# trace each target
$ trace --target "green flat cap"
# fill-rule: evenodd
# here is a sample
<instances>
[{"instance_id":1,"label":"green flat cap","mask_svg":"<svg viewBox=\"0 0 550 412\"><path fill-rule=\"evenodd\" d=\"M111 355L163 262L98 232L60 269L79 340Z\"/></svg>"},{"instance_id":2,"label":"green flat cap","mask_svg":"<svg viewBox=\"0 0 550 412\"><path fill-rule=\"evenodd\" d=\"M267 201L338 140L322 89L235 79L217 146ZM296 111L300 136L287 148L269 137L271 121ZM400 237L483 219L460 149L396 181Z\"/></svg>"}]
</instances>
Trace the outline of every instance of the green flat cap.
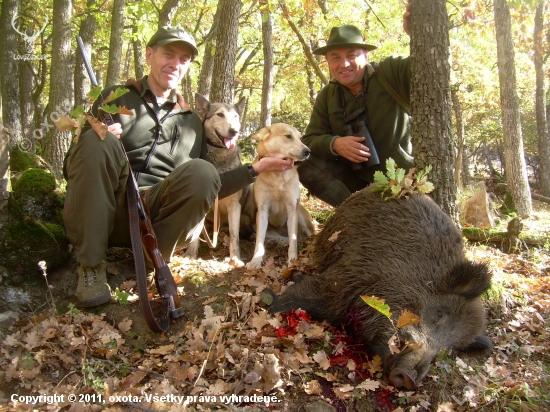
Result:
<instances>
[{"instance_id":1,"label":"green flat cap","mask_svg":"<svg viewBox=\"0 0 550 412\"><path fill-rule=\"evenodd\" d=\"M163 45L175 42L182 42L192 49L193 55L193 59L197 57L198 52L194 38L187 32L180 27L176 27L164 26L158 30L151 38L147 44L147 47L151 47L156 44Z\"/></svg>"},{"instance_id":2,"label":"green flat cap","mask_svg":"<svg viewBox=\"0 0 550 412\"><path fill-rule=\"evenodd\" d=\"M338 27L332 27L329 38L325 46L318 48L313 51L313 54L320 55L325 55L328 50L336 48L347 47L359 47L370 51L378 48L376 46L364 43L364 40L360 30L355 25L345 25Z\"/></svg>"}]
</instances>

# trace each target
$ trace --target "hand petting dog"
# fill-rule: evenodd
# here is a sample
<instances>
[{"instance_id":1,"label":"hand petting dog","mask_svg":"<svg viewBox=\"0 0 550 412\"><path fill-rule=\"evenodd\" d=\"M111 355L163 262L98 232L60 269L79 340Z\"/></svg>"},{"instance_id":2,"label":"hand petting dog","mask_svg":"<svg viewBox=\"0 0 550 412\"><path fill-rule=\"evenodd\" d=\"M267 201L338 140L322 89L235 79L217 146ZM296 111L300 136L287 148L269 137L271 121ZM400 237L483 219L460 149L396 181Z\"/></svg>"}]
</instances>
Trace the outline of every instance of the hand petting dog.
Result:
<instances>
[{"instance_id":1,"label":"hand petting dog","mask_svg":"<svg viewBox=\"0 0 550 412\"><path fill-rule=\"evenodd\" d=\"M294 159L271 157L267 156L261 158L261 159L252 165L252 166L257 173L260 173L268 171L275 172L283 172L290 169L294 166Z\"/></svg>"}]
</instances>

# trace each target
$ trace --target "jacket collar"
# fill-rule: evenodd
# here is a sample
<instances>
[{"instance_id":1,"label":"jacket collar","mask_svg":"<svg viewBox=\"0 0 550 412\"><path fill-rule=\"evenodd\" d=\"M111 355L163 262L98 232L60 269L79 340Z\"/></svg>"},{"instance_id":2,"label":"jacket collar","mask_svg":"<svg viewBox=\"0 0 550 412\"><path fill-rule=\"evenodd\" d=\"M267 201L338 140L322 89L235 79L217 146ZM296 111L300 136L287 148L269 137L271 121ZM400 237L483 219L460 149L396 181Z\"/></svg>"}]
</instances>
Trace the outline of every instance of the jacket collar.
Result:
<instances>
[{"instance_id":1,"label":"jacket collar","mask_svg":"<svg viewBox=\"0 0 550 412\"><path fill-rule=\"evenodd\" d=\"M136 88L140 94L141 98L145 98L146 94L148 94L154 98L156 98L151 90L147 81L147 76L145 76L141 79L128 79L126 83L127 86L132 86ZM182 95L181 95L174 89L172 88L170 96L167 100L175 104L174 110L178 110L191 111L190 107L185 101Z\"/></svg>"}]
</instances>

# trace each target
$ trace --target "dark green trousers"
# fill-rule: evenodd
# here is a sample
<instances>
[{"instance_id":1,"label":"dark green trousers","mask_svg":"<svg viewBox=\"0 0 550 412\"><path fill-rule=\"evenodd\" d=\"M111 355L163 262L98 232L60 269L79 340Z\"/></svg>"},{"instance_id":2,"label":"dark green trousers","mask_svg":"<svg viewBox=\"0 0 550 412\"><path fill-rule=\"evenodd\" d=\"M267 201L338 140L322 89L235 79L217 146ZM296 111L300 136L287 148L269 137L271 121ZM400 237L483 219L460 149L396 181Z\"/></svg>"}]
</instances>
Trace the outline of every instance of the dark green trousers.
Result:
<instances>
[{"instance_id":1,"label":"dark green trousers","mask_svg":"<svg viewBox=\"0 0 550 412\"><path fill-rule=\"evenodd\" d=\"M126 181L129 175L129 168L119 141L114 135L108 133L105 140L100 140L95 133L88 132L81 136L79 141L71 150L67 164L68 180L64 211L64 223L68 237L75 249L77 262L87 266L96 266L103 260L108 246L131 247L126 197ZM205 216L217 195L221 185L218 173L212 164L202 159L194 159L179 166L161 182L148 188L139 188L142 192L149 191L149 207L154 230L158 240L159 248L166 260L170 261L172 254L177 247L183 247L199 236Z\"/></svg>"},{"instance_id":2,"label":"dark green trousers","mask_svg":"<svg viewBox=\"0 0 550 412\"><path fill-rule=\"evenodd\" d=\"M370 183L356 176L351 167L351 163L344 159L332 160L325 160L312 154L308 159L300 164L297 169L301 184L314 196L335 207L337 207L353 193L366 187Z\"/></svg>"}]
</instances>

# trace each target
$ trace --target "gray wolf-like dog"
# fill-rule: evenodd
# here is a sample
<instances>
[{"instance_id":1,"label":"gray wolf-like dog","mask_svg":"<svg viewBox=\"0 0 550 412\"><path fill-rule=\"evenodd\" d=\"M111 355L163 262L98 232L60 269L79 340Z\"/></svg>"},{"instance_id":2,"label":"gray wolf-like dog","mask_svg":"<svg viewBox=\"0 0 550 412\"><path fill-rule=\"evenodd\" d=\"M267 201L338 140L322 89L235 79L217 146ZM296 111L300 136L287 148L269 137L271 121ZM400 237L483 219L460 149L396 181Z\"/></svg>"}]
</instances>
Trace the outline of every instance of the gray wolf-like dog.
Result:
<instances>
[{"instance_id":1,"label":"gray wolf-like dog","mask_svg":"<svg viewBox=\"0 0 550 412\"><path fill-rule=\"evenodd\" d=\"M203 122L208 148L208 153L211 161L217 170L221 173L234 169L242 164L240 150L237 144L241 125L240 119L246 100L243 96L236 105L221 103L212 103L202 95L195 94L196 112ZM242 203L246 199L249 189L248 187L219 201L220 222L229 226L229 256L232 266L241 267L245 264L240 260L239 239L239 232L242 212L247 212L246 216L250 216L246 225L251 228L254 210L249 211L242 207ZM185 256L192 257L197 257L199 239L197 239L188 246Z\"/></svg>"}]
</instances>

